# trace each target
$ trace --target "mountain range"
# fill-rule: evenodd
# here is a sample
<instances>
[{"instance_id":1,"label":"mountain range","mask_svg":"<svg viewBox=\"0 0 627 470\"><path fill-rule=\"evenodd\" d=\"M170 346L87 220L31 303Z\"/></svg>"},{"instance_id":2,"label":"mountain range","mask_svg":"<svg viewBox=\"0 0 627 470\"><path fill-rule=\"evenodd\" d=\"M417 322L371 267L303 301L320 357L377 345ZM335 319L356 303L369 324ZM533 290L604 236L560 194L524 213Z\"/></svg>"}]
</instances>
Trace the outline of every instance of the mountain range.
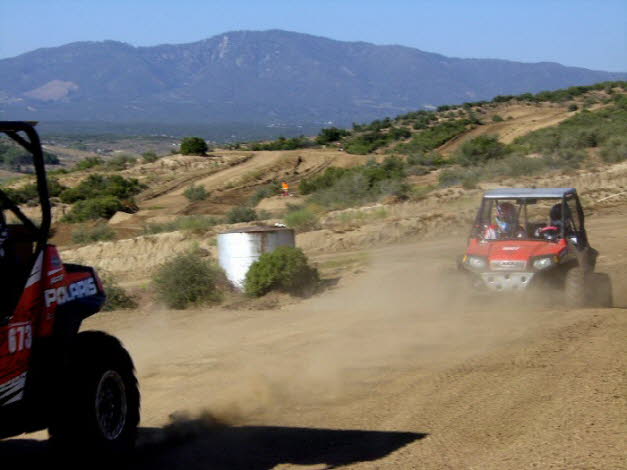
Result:
<instances>
[{"instance_id":1,"label":"mountain range","mask_svg":"<svg viewBox=\"0 0 627 470\"><path fill-rule=\"evenodd\" d=\"M272 30L229 32L193 43L139 47L116 41L78 42L58 47L40 49L0 61L0 119L28 119L46 121L189 123L238 123L347 125L438 105L490 99L497 95L535 92L603 81L627 79L627 73L612 73L565 66L555 63L523 63L504 60L452 58L408 47L376 45L363 42L345 42L293 32Z\"/></svg>"}]
</instances>

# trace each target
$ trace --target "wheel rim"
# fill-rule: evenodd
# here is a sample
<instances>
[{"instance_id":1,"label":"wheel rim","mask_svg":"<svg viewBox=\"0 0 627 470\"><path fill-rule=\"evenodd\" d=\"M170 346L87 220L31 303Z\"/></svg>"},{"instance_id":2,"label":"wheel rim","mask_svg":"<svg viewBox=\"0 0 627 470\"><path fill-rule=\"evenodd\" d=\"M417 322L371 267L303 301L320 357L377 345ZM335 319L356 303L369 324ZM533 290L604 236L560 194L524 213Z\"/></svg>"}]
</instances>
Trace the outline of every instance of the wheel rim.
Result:
<instances>
[{"instance_id":1,"label":"wheel rim","mask_svg":"<svg viewBox=\"0 0 627 470\"><path fill-rule=\"evenodd\" d=\"M97 387L95 407L97 424L104 438L108 440L114 440L118 438L123 431L126 423L127 411L127 400L124 382L119 373L113 370L108 370L101 377Z\"/></svg>"}]
</instances>

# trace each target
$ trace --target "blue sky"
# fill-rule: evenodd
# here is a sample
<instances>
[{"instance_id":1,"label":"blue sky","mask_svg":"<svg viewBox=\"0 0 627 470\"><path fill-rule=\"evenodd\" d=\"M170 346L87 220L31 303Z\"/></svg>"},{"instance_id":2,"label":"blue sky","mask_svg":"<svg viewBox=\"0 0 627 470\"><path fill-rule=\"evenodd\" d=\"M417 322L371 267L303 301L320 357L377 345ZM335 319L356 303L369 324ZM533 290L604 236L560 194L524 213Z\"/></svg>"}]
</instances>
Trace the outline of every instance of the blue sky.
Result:
<instances>
[{"instance_id":1,"label":"blue sky","mask_svg":"<svg viewBox=\"0 0 627 470\"><path fill-rule=\"evenodd\" d=\"M76 41L113 39L139 46L191 42L232 30L284 29L342 40L371 42L377 44L400 44L454 57L497 58L528 62L548 61L600 70L627 71L627 0L390 0L386 1L356 0L114 0L0 0L0 58L10 57L42 47L50 47Z\"/></svg>"}]
</instances>

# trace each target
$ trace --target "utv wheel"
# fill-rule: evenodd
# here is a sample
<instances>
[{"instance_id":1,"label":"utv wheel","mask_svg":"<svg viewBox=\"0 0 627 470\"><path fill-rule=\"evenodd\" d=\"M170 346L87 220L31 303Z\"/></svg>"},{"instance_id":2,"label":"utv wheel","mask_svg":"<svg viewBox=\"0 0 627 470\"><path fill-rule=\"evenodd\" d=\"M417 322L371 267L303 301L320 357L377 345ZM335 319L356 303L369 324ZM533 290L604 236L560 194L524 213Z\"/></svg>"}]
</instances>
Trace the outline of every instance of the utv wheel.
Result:
<instances>
[{"instance_id":1,"label":"utv wheel","mask_svg":"<svg viewBox=\"0 0 627 470\"><path fill-rule=\"evenodd\" d=\"M60 408L54 415L49 430L51 441L60 450L71 449L73 454L78 448L81 452L99 453L105 458L129 452L134 447L139 419L139 410L140 398L132 361L128 353L117 339L103 332L91 331L77 334L70 356L65 378L66 389L62 391Z\"/></svg>"},{"instance_id":2,"label":"utv wheel","mask_svg":"<svg viewBox=\"0 0 627 470\"><path fill-rule=\"evenodd\" d=\"M587 298L586 293L586 273L583 268L577 266L571 268L566 272L564 282L564 297L566 306L572 308L581 308L585 306Z\"/></svg>"},{"instance_id":3,"label":"utv wheel","mask_svg":"<svg viewBox=\"0 0 627 470\"><path fill-rule=\"evenodd\" d=\"M613 296L611 280L608 274L604 273L592 273L590 281L591 293L589 301L592 306L603 308L609 308L613 306Z\"/></svg>"}]
</instances>

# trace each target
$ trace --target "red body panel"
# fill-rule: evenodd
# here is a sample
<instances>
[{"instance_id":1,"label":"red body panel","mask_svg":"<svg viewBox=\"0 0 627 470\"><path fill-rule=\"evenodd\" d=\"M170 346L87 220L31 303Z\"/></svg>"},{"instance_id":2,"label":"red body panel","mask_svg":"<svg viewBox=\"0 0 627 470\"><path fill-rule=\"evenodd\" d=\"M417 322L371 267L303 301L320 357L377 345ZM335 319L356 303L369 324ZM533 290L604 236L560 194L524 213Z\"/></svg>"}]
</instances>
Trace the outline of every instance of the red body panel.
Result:
<instances>
[{"instance_id":1,"label":"red body panel","mask_svg":"<svg viewBox=\"0 0 627 470\"><path fill-rule=\"evenodd\" d=\"M558 255L563 256L568 248L566 240L561 239L556 242L541 241L533 240L498 240L480 241L477 239L470 239L466 254L485 257L490 261L497 260L526 261L537 256Z\"/></svg>"},{"instance_id":2,"label":"red body panel","mask_svg":"<svg viewBox=\"0 0 627 470\"><path fill-rule=\"evenodd\" d=\"M26 282L22 295L14 312L6 325L0 327L0 406L19 400L29 367L33 339L50 336L53 332L57 307L64 302L76 296L76 288L72 287L81 281L87 282L91 278L90 285L97 282L89 272L68 273L61 262L56 247L49 245L38 257Z\"/></svg>"}]
</instances>

